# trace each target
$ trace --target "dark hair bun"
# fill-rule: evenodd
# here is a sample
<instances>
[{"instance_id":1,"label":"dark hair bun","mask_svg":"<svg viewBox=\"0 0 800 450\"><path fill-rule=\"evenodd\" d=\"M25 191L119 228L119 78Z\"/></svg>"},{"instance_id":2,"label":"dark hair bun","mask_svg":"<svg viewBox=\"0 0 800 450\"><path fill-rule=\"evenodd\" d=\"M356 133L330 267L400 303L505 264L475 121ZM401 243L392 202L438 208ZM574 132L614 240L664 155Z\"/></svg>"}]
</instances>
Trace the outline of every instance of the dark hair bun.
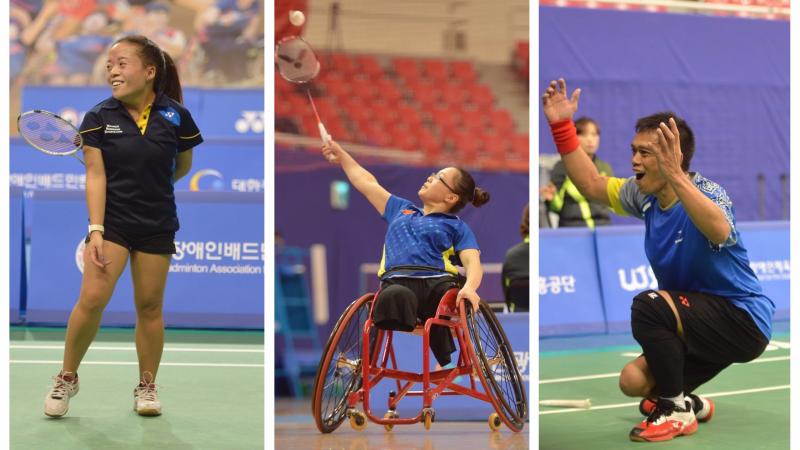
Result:
<instances>
[{"instance_id":1,"label":"dark hair bun","mask_svg":"<svg viewBox=\"0 0 800 450\"><path fill-rule=\"evenodd\" d=\"M490 196L488 192L480 188L476 187L473 194L472 205L476 207L480 207L485 204L490 200Z\"/></svg>"}]
</instances>

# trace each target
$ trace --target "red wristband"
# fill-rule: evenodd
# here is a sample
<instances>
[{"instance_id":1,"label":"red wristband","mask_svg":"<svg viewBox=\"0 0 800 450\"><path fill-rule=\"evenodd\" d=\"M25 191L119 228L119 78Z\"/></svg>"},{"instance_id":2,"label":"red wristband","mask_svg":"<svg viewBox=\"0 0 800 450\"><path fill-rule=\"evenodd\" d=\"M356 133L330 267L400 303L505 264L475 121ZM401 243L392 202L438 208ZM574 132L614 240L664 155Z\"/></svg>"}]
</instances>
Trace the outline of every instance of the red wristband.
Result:
<instances>
[{"instance_id":1,"label":"red wristband","mask_svg":"<svg viewBox=\"0 0 800 450\"><path fill-rule=\"evenodd\" d=\"M580 143L577 135L577 131L571 118L559 121L550 123L551 131L553 137L559 154L564 155L568 154L580 148Z\"/></svg>"}]
</instances>

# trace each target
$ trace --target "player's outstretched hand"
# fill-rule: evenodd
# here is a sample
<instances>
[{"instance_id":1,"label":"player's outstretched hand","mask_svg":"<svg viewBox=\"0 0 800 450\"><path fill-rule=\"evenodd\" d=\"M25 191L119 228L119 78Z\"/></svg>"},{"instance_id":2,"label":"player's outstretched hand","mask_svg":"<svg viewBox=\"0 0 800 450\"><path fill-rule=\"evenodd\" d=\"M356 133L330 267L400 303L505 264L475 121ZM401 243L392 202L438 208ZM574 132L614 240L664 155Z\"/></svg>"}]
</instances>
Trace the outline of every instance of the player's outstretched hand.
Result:
<instances>
[{"instance_id":1,"label":"player's outstretched hand","mask_svg":"<svg viewBox=\"0 0 800 450\"><path fill-rule=\"evenodd\" d=\"M680 135L675 119L670 117L668 125L662 122L657 130L658 138L656 152L655 152L660 171L665 178L669 179L673 177L679 177L682 173L681 164L683 156L680 146Z\"/></svg>"},{"instance_id":2,"label":"player's outstretched hand","mask_svg":"<svg viewBox=\"0 0 800 450\"><path fill-rule=\"evenodd\" d=\"M557 80L552 80L549 84L542 97L543 103L543 110L547 120L551 123L567 119L571 119L577 110L581 90L577 89L573 92L571 97L567 98L567 87L564 78Z\"/></svg>"},{"instance_id":3,"label":"player's outstretched hand","mask_svg":"<svg viewBox=\"0 0 800 450\"><path fill-rule=\"evenodd\" d=\"M324 142L322 149L322 153L326 160L334 164L339 164L341 161L341 157L345 152L339 144L332 140Z\"/></svg>"}]
</instances>

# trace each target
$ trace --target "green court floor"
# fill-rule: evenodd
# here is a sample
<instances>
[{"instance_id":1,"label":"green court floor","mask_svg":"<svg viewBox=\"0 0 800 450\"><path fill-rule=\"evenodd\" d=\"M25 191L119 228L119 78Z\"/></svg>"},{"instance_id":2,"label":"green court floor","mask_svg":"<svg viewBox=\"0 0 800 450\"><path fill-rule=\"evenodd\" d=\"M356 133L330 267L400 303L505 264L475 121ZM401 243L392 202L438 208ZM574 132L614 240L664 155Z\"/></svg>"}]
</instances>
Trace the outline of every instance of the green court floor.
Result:
<instances>
[{"instance_id":1,"label":"green court floor","mask_svg":"<svg viewBox=\"0 0 800 450\"><path fill-rule=\"evenodd\" d=\"M159 417L145 418L134 414L132 391L137 382L138 370L132 330L102 329L89 351L79 371L81 381L79 394L71 400L68 415L59 419L47 418L43 413L44 399L52 383L51 379L61 367L64 329L12 328L10 346L10 448L17 449L259 449L264 448L264 349L262 332L225 332L168 330L163 358L157 381L163 412Z\"/></svg>"},{"instance_id":2,"label":"green court floor","mask_svg":"<svg viewBox=\"0 0 800 450\"><path fill-rule=\"evenodd\" d=\"M617 387L619 372L625 363L637 355L640 349L636 344L587 350L575 349L540 353L540 399L591 399L592 408L587 410L541 407L539 415L540 449L547 450L642 448L651 445L676 449L692 448L736 450L789 449L789 352L789 334L774 334L770 347L755 361L745 364L735 364L724 371L716 378L699 388L696 393L712 397L716 405L715 415L710 422L701 424L695 435L680 437L668 443L644 444L628 440L628 432L643 418L638 411L638 400L624 396Z\"/></svg>"}]
</instances>

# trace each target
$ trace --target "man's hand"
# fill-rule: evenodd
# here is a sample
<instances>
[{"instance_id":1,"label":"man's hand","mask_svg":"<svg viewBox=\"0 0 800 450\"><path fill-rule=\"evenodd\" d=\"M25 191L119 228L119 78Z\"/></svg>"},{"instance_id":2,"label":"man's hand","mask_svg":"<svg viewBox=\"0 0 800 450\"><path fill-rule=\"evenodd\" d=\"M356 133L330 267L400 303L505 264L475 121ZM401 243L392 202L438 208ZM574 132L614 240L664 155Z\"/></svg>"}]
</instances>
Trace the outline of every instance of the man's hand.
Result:
<instances>
[{"instance_id":1,"label":"man's hand","mask_svg":"<svg viewBox=\"0 0 800 450\"><path fill-rule=\"evenodd\" d=\"M657 131L658 137L654 152L658 163L660 172L668 180L673 180L683 175L681 164L683 158L680 146L680 135L674 118L669 118L669 126L662 122Z\"/></svg>"},{"instance_id":2,"label":"man's hand","mask_svg":"<svg viewBox=\"0 0 800 450\"><path fill-rule=\"evenodd\" d=\"M577 110L579 98L581 90L577 88L572 94L571 98L567 98L567 89L565 80L561 77L558 81L552 80L542 97L543 103L543 110L547 120L551 123L567 119L571 119Z\"/></svg>"}]
</instances>

